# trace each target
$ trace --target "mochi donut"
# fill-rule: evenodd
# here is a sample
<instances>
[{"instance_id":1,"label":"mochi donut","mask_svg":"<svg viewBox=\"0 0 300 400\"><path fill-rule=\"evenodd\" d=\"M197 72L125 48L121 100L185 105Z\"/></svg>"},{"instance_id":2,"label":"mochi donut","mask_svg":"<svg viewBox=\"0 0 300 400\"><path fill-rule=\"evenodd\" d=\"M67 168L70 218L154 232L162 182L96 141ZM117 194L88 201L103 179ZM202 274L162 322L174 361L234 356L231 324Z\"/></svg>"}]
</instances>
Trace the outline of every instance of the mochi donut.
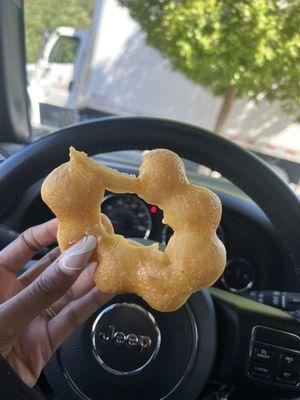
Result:
<instances>
[{"instance_id":1,"label":"mochi donut","mask_svg":"<svg viewBox=\"0 0 300 400\"><path fill-rule=\"evenodd\" d=\"M71 146L70 151L70 160L53 170L44 181L41 190L42 199L58 218L58 242L62 252L85 235L94 235L98 240L98 245L91 259L98 261L94 276L95 284L102 292L114 294L134 293L141 297L154 309L164 312L174 311L183 305L192 293L212 285L223 273L226 261L225 249L216 232L221 216L221 203L217 195L205 188L195 185L188 181L183 162L177 154L166 149L157 149L145 152L138 176L118 172L91 159L85 153L77 151ZM101 214L101 204L106 190L116 193L134 193L147 202L158 206L163 210L164 216L163 222L171 227L174 232L164 251L160 250L157 243L147 246L114 233L112 225L107 217Z\"/></svg>"}]
</instances>

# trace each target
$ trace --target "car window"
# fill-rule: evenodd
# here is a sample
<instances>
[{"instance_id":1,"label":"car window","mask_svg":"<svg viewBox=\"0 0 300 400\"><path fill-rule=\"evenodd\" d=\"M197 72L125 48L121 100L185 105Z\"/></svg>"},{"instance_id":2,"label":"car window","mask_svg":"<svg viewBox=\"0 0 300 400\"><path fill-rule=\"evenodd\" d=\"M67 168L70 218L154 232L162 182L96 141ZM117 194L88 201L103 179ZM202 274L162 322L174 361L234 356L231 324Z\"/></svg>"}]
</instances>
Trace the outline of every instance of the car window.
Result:
<instances>
[{"instance_id":1,"label":"car window","mask_svg":"<svg viewBox=\"0 0 300 400\"><path fill-rule=\"evenodd\" d=\"M51 63L57 63L61 64L68 63L73 63L75 60L77 51L80 43L78 38L65 36L60 36L54 46L49 55L48 62Z\"/></svg>"},{"instance_id":2,"label":"car window","mask_svg":"<svg viewBox=\"0 0 300 400\"><path fill-rule=\"evenodd\" d=\"M195 1L158 0L139 2L135 0L24 0L25 15L28 86L32 130L36 138L81 121L113 115L144 116L165 118L195 125L222 135L263 159L294 190L300 192L300 44L299 40L300 4L298 0L280 1L267 0L240 2L193 0ZM218 173L202 168L201 172L218 177ZM43 57L45 48L49 54L47 63Z\"/></svg>"}]
</instances>

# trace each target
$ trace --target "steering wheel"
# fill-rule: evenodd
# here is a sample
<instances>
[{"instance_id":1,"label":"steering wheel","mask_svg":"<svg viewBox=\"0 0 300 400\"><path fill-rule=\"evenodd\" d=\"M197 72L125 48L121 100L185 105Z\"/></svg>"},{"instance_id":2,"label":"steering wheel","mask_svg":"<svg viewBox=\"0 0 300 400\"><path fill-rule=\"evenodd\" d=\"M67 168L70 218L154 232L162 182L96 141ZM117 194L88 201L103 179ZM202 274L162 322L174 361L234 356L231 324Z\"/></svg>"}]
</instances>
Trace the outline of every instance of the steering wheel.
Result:
<instances>
[{"instance_id":1,"label":"steering wheel","mask_svg":"<svg viewBox=\"0 0 300 400\"><path fill-rule=\"evenodd\" d=\"M282 349L291 354L300 350L299 325L289 314L218 289L214 288L195 293L183 307L172 313L160 313L153 310L139 298L129 295L116 297L93 316L63 344L45 368L46 377L58 398L79 399L141 399L196 399L211 374L216 381L232 384L238 383L246 388L259 389L285 396L299 393L299 375L284 379L274 362L267 366L257 359L258 349L263 344L271 358L275 355L280 358ZM70 144L91 155L103 152L137 149L169 148L185 158L216 170L236 184L254 200L269 217L283 242L295 268L295 279L299 280L300 250L300 211L298 199L285 183L261 160L223 137L199 128L167 120L147 118L112 117L84 123L61 130L29 145L6 161L0 168L0 219L13 211L20 197L29 187L43 178L55 167L67 160Z\"/></svg>"}]
</instances>

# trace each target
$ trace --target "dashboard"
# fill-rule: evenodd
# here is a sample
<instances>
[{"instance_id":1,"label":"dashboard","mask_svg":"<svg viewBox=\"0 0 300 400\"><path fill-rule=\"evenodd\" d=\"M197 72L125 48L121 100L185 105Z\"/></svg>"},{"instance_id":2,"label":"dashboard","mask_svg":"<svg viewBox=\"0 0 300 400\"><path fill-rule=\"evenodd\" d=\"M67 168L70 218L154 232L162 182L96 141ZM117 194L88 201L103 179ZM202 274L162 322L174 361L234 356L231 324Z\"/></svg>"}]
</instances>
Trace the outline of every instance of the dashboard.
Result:
<instances>
[{"instance_id":1,"label":"dashboard","mask_svg":"<svg viewBox=\"0 0 300 400\"><path fill-rule=\"evenodd\" d=\"M227 266L222 277L216 282L215 286L235 293L242 294L250 290L284 290L293 291L296 287L294 276L294 270L284 249L270 221L257 205L253 202L241 191L228 181L222 178L217 179L205 176L195 172L192 164L186 164L188 177L193 183L205 186L212 190L219 195L223 208L222 218L217 234L224 244L227 252ZM109 217L116 233L132 238L141 238L161 243L165 247L173 233L172 228L163 223L163 213L157 205L147 203L136 195L130 194L116 194L107 192L101 207L103 213ZM20 232L29 227L48 220L53 217L52 213L42 201L40 195L41 180L26 191L15 211L0 223ZM122 156L109 153L94 157L99 161L122 172L133 173L137 174L141 155L134 154L139 152L124 152Z\"/></svg>"},{"instance_id":2,"label":"dashboard","mask_svg":"<svg viewBox=\"0 0 300 400\"><path fill-rule=\"evenodd\" d=\"M261 232L251 227L246 221L228 214L227 210L223 210L223 216L222 221L217 230L217 235L224 244L226 248L228 256L227 265L224 273L216 285L234 293L242 293L248 290L260 288L267 283L267 271L269 267L269 260L272 255L266 244L266 240L262 236ZM132 194L119 194L107 193L101 207L103 213L108 216L113 225L115 232L126 237L135 238L142 238L161 243L165 246L168 242L173 233L171 227L163 223L163 213L161 209L154 204L149 204L137 196Z\"/></svg>"}]
</instances>

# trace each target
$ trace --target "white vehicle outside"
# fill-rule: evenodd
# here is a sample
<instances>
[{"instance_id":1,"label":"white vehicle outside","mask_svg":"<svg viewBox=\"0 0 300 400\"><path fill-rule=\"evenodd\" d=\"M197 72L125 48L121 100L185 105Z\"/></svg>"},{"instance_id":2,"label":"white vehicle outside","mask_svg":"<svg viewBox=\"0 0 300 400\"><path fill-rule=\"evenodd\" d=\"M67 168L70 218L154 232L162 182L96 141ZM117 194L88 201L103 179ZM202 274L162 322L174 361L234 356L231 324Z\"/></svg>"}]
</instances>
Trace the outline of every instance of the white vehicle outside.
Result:
<instances>
[{"instance_id":1,"label":"white vehicle outside","mask_svg":"<svg viewBox=\"0 0 300 400\"><path fill-rule=\"evenodd\" d=\"M32 107L32 122L34 127L42 127L50 130L72 124L86 118L106 114L120 115L151 116L173 119L197 125L212 130L219 110L222 99L212 96L207 90L187 79L183 75L172 70L167 59L163 58L156 50L146 45L144 33L125 8L121 7L116 0L98 0L95 4L92 28L90 32L61 26L53 32L46 43L41 56L37 63L35 71L31 73L29 91L32 104L39 104ZM292 118L282 114L279 104L266 102L262 97L256 104L246 99L238 100L234 102L232 111L225 125L225 135L240 143L245 147L263 154L267 157L274 157L300 164L300 126L294 123ZM290 136L293 136L293 148L290 147Z\"/></svg>"}]
</instances>

